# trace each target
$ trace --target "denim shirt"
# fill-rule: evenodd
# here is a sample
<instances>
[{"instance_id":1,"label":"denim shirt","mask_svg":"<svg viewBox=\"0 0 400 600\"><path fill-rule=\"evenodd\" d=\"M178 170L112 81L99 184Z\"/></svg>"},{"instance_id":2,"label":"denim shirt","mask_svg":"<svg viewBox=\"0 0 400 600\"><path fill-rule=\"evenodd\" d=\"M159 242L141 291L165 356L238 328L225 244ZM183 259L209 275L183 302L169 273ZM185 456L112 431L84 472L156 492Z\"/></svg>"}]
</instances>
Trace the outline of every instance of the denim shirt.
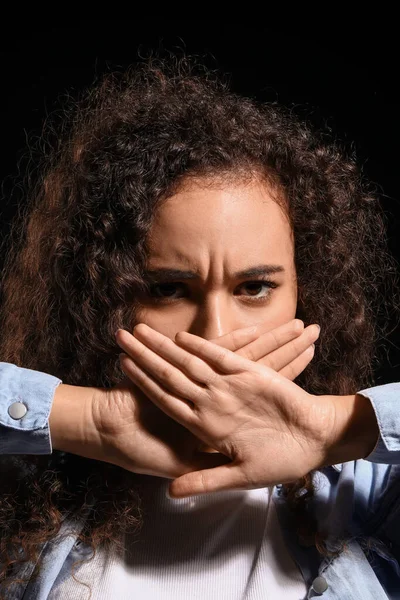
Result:
<instances>
[{"instance_id":1,"label":"denim shirt","mask_svg":"<svg viewBox=\"0 0 400 600\"><path fill-rule=\"evenodd\" d=\"M338 556L322 557L314 547L301 546L295 534L295 524L282 493L282 485L275 486L273 496L282 530L288 549L303 575L308 590L306 598L322 596L324 600L369 600L400 599L400 425L398 404L400 397L400 383L394 383L358 392L370 399L378 421L380 436L374 449L367 458L322 468L313 474L316 489L311 508L321 529L328 533L328 550L337 550L340 539L345 541L345 548ZM0 362L0 454L52 454L48 420L55 389L61 382L56 377ZM18 578L25 579L24 583L13 584L5 593L8 600L46 600L57 577L64 568L71 551L80 553L77 538L84 525L84 520L72 521L66 516L57 537L41 546L42 565L39 576L30 580L35 565L27 562L18 572Z\"/></svg>"}]
</instances>

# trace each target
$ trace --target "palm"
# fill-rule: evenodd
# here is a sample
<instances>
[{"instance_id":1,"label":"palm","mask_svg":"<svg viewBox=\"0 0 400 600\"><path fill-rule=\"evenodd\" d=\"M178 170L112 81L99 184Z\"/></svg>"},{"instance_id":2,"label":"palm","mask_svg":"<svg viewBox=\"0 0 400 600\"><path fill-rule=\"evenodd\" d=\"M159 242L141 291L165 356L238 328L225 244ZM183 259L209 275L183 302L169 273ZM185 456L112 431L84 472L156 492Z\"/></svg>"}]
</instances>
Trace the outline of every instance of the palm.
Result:
<instances>
[{"instance_id":1,"label":"palm","mask_svg":"<svg viewBox=\"0 0 400 600\"><path fill-rule=\"evenodd\" d=\"M200 467L204 468L225 462L224 457L198 452L203 443L186 428L168 416L149 400L132 382L126 380L108 392L106 402L97 403L96 417L105 447L111 449L108 453L108 461L134 472L143 474L169 478L175 478Z\"/></svg>"},{"instance_id":2,"label":"palm","mask_svg":"<svg viewBox=\"0 0 400 600\"><path fill-rule=\"evenodd\" d=\"M201 440L186 427L168 415L149 399L152 394L146 395L132 381L132 377L127 373L128 377L115 388L109 390L105 401L103 395L95 405L95 422L103 445L102 459L138 473L174 479L184 474L229 463L228 453L221 449L210 453L204 452L204 443L213 444L205 439ZM217 345L230 350L252 361L268 365L286 377L293 379L304 369L311 359L309 348L319 335L312 326L305 329L301 322L294 320L273 330L268 323L232 332L213 341ZM122 344L120 334L116 340L122 348L129 353L129 345ZM132 340L131 335L124 331Z\"/></svg>"}]
</instances>

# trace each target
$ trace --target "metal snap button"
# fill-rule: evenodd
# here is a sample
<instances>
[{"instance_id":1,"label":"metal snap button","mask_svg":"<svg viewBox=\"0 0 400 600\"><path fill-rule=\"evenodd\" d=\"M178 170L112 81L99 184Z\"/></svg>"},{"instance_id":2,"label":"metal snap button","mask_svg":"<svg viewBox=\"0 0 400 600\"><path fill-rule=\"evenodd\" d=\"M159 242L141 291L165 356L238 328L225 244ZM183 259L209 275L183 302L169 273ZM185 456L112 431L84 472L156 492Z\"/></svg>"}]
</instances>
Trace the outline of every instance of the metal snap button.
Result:
<instances>
[{"instance_id":1,"label":"metal snap button","mask_svg":"<svg viewBox=\"0 0 400 600\"><path fill-rule=\"evenodd\" d=\"M27 412L27 408L24 403L20 402L14 402L14 403L10 405L8 409L8 413L10 417L16 420L18 420L25 416Z\"/></svg>"},{"instance_id":2,"label":"metal snap button","mask_svg":"<svg viewBox=\"0 0 400 600\"><path fill-rule=\"evenodd\" d=\"M328 584L325 578L321 576L317 576L312 583L312 586L311 586L315 593L322 595L328 588Z\"/></svg>"}]
</instances>

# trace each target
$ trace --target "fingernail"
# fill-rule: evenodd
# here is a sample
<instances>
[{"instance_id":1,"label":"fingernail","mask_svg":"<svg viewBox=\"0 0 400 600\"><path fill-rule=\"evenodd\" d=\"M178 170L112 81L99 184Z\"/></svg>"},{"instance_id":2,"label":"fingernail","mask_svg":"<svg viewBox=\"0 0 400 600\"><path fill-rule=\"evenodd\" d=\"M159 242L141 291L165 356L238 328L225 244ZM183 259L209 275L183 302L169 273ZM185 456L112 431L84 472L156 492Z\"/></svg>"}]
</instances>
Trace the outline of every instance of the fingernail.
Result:
<instances>
[{"instance_id":1,"label":"fingernail","mask_svg":"<svg viewBox=\"0 0 400 600\"><path fill-rule=\"evenodd\" d=\"M116 330L114 334L115 338L120 330L121 332L121 329L120 328Z\"/></svg>"},{"instance_id":2,"label":"fingernail","mask_svg":"<svg viewBox=\"0 0 400 600\"><path fill-rule=\"evenodd\" d=\"M320 332L321 328L317 323L316 326L317 327L319 332Z\"/></svg>"}]
</instances>

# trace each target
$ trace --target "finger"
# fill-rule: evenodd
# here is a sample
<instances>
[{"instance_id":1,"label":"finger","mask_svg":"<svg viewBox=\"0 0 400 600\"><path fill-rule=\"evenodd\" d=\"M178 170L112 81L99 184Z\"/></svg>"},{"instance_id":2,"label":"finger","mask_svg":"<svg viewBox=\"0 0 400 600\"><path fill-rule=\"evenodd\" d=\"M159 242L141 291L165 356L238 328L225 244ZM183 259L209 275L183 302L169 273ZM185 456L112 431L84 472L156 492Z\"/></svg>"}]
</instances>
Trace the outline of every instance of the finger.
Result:
<instances>
[{"instance_id":1,"label":"finger","mask_svg":"<svg viewBox=\"0 0 400 600\"><path fill-rule=\"evenodd\" d=\"M194 419L193 404L189 399L179 395L175 395L152 377L136 364L125 354L120 354L120 363L123 371L141 390L152 402L166 414L187 428Z\"/></svg>"},{"instance_id":2,"label":"finger","mask_svg":"<svg viewBox=\"0 0 400 600\"><path fill-rule=\"evenodd\" d=\"M313 359L315 352L315 346L311 345L298 357L296 359L279 371L279 374L283 376L292 381L293 381L301 374L311 361Z\"/></svg>"},{"instance_id":3,"label":"finger","mask_svg":"<svg viewBox=\"0 0 400 600\"><path fill-rule=\"evenodd\" d=\"M149 348L172 364L196 381L206 385L215 379L216 374L207 363L178 346L174 341L146 325L142 323L138 325L134 328L134 336L145 344Z\"/></svg>"},{"instance_id":4,"label":"finger","mask_svg":"<svg viewBox=\"0 0 400 600\"><path fill-rule=\"evenodd\" d=\"M256 325L244 328L232 331L232 332L211 340L215 344L219 346L223 347L233 352L245 346L259 337L260 333L260 327Z\"/></svg>"},{"instance_id":5,"label":"finger","mask_svg":"<svg viewBox=\"0 0 400 600\"><path fill-rule=\"evenodd\" d=\"M185 474L171 482L169 486L169 496L176 498L182 498L194 495L200 495L223 490L242 489L248 489L242 470L232 462L213 469L197 471Z\"/></svg>"},{"instance_id":6,"label":"finger","mask_svg":"<svg viewBox=\"0 0 400 600\"><path fill-rule=\"evenodd\" d=\"M304 325L302 321L298 319L294 319L281 326L277 327L269 321L260 323L250 327L239 329L211 341L217 345L221 346L234 352L241 350L241 355L252 360L259 360L251 358L252 348L252 342L256 342L262 336L265 345L264 354L272 351L296 337L300 335L304 329ZM245 348L249 346L249 357L247 354Z\"/></svg>"},{"instance_id":7,"label":"finger","mask_svg":"<svg viewBox=\"0 0 400 600\"><path fill-rule=\"evenodd\" d=\"M292 362L311 346L319 337L319 327L316 325L311 325L305 329L301 336L288 342L288 343L269 354L259 360L260 363L271 368L276 371L279 371Z\"/></svg>"},{"instance_id":8,"label":"finger","mask_svg":"<svg viewBox=\"0 0 400 600\"><path fill-rule=\"evenodd\" d=\"M195 382L199 382L206 385L215 378L216 374L209 365L197 357L183 349L170 339L146 325L142 323L138 325L134 328L134 336L124 330L120 330L116 336L117 342L124 351L129 355L141 366L147 371L164 383L166 382L165 376L167 372L172 377L177 378L179 373L184 374ZM153 368L157 365L161 370L159 378ZM175 370L168 368L168 364L177 368Z\"/></svg>"},{"instance_id":9,"label":"finger","mask_svg":"<svg viewBox=\"0 0 400 600\"><path fill-rule=\"evenodd\" d=\"M256 362L263 358L267 355L275 351L284 345L301 336L304 330L304 325L302 321L295 319L281 326L268 331L244 347L239 349L236 353L250 360Z\"/></svg>"},{"instance_id":10,"label":"finger","mask_svg":"<svg viewBox=\"0 0 400 600\"><path fill-rule=\"evenodd\" d=\"M209 341L187 332L179 332L175 338L176 342L186 350L202 359L208 363L214 368L223 373L235 373L241 370L248 370L252 368L253 363L246 359L224 348L220 347Z\"/></svg>"},{"instance_id":11,"label":"finger","mask_svg":"<svg viewBox=\"0 0 400 600\"><path fill-rule=\"evenodd\" d=\"M119 330L118 335L118 342L121 347L129 346L129 355L138 366L170 391L177 395L185 398L189 398L193 401L200 399L202 391L204 394L204 388L203 384L196 383L178 368L171 364L162 357L127 332ZM209 369L208 365L204 364L204 368ZM128 342L126 345L125 340Z\"/></svg>"}]
</instances>

